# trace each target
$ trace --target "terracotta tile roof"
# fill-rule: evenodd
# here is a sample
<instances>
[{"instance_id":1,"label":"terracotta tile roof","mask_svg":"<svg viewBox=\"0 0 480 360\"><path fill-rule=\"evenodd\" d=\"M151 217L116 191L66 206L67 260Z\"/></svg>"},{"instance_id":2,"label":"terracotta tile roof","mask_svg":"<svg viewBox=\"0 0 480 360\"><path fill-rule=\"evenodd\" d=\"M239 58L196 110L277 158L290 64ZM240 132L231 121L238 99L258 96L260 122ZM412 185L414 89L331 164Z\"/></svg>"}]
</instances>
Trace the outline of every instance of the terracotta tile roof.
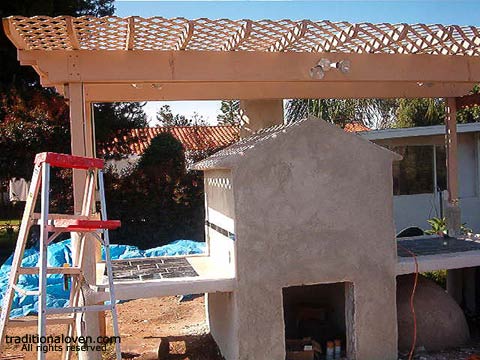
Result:
<instances>
[{"instance_id":1,"label":"terracotta tile roof","mask_svg":"<svg viewBox=\"0 0 480 360\"><path fill-rule=\"evenodd\" d=\"M358 122L350 122L352 123L347 123L344 128L344 131L347 132L357 132L370 131L371 129L364 125Z\"/></svg>"},{"instance_id":2,"label":"terracotta tile roof","mask_svg":"<svg viewBox=\"0 0 480 360\"><path fill-rule=\"evenodd\" d=\"M167 127L144 128L131 129L115 137L112 142L97 144L98 154L103 157L123 155L141 155L150 144L152 139L159 134L163 132L168 132L181 142L186 151L212 150L225 147L239 140L240 128L235 126L171 126ZM355 132L368 131L371 129L360 123L354 122L345 124L344 131L349 132Z\"/></svg>"},{"instance_id":3,"label":"terracotta tile roof","mask_svg":"<svg viewBox=\"0 0 480 360\"><path fill-rule=\"evenodd\" d=\"M182 143L186 151L211 150L227 146L239 139L239 128L234 126L171 126L163 127L131 129L126 132L123 132L114 138L112 142L98 144L97 151L100 156L131 155L141 155L150 144L152 139L162 132L169 132Z\"/></svg>"}]
</instances>

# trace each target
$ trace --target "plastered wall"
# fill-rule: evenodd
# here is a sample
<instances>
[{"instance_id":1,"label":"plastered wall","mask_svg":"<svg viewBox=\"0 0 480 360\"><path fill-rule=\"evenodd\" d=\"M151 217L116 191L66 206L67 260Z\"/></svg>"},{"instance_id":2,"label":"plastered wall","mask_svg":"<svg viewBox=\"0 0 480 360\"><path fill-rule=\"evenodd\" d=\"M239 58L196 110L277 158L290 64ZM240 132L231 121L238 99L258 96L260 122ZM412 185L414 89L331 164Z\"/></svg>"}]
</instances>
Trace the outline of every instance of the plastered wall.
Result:
<instances>
[{"instance_id":1,"label":"plastered wall","mask_svg":"<svg viewBox=\"0 0 480 360\"><path fill-rule=\"evenodd\" d=\"M231 176L230 170L218 170L214 171L210 171L205 174L205 204L206 220L215 226L212 227L206 226L209 255L213 258L218 266L226 268L231 268L230 271L234 272L235 256L234 241L225 236L221 231L215 230L216 225L217 226L233 234L235 233L234 222L234 203Z\"/></svg>"},{"instance_id":2,"label":"plastered wall","mask_svg":"<svg viewBox=\"0 0 480 360\"><path fill-rule=\"evenodd\" d=\"M391 154L352 134L348 134L323 122L310 121L305 124L247 154L232 172L236 223L237 271L238 284L235 298L238 344L238 358L243 360L283 359L285 355L282 288L297 285L348 281L354 283L354 321L353 326L355 337L352 345L357 360L396 360L397 346L395 287L395 273L396 253L392 207L392 195ZM224 354L228 360L237 358Z\"/></svg>"},{"instance_id":3,"label":"plastered wall","mask_svg":"<svg viewBox=\"0 0 480 360\"><path fill-rule=\"evenodd\" d=\"M207 318L211 333L224 356L228 359L238 359L238 329L237 312L235 299L236 293L212 293L206 295L206 302ZM217 170L205 172L206 220L232 233L235 233L234 222L234 204L231 175L230 170ZM235 241L227 237L222 233L208 226L206 228L209 253L218 271L229 276L234 276L236 263L235 252Z\"/></svg>"}]
</instances>

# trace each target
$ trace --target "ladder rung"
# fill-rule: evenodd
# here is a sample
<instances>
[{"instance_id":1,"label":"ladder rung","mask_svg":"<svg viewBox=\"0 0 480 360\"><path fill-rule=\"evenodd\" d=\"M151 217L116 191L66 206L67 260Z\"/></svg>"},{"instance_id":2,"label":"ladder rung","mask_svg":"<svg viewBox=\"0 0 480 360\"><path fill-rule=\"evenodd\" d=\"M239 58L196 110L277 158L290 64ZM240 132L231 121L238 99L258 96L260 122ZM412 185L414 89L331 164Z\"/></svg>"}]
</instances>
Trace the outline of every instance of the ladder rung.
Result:
<instances>
[{"instance_id":1,"label":"ladder rung","mask_svg":"<svg viewBox=\"0 0 480 360\"><path fill-rule=\"evenodd\" d=\"M29 296L39 296L39 291L37 290L26 290L22 288L17 286L18 285L14 285L12 286L14 290L22 294L22 295Z\"/></svg>"},{"instance_id":2,"label":"ladder rung","mask_svg":"<svg viewBox=\"0 0 480 360\"><path fill-rule=\"evenodd\" d=\"M97 312L111 310L113 306L110 304L108 305L91 305L79 307L54 308L47 309L46 312L47 315L56 314L80 313L87 312Z\"/></svg>"},{"instance_id":3,"label":"ladder rung","mask_svg":"<svg viewBox=\"0 0 480 360\"><path fill-rule=\"evenodd\" d=\"M9 319L8 324L9 327L20 327L37 326L38 322L38 319L34 318L36 319ZM50 318L46 319L47 325L69 324L71 324L75 319L74 317L70 317L62 318L58 317L60 318Z\"/></svg>"},{"instance_id":4,"label":"ladder rung","mask_svg":"<svg viewBox=\"0 0 480 360\"><path fill-rule=\"evenodd\" d=\"M38 165L42 163L47 163L51 165L51 166L65 168L82 169L86 170L92 168L103 169L104 163L102 159L84 157L64 154L48 152L36 154L35 160L35 164Z\"/></svg>"},{"instance_id":5,"label":"ladder rung","mask_svg":"<svg viewBox=\"0 0 480 360\"><path fill-rule=\"evenodd\" d=\"M47 269L47 274L57 274L72 275L76 275L81 274L81 269L76 267L50 267L48 268ZM39 272L39 268L37 267L22 267L18 269L19 274L38 274Z\"/></svg>"},{"instance_id":6,"label":"ladder rung","mask_svg":"<svg viewBox=\"0 0 480 360\"><path fill-rule=\"evenodd\" d=\"M88 219L88 216L83 215L63 214L50 213L49 215L48 213L48 220L63 219ZM39 219L40 219L41 215L40 213L33 213L32 218L34 220L34 224L37 224Z\"/></svg>"},{"instance_id":7,"label":"ladder rung","mask_svg":"<svg viewBox=\"0 0 480 360\"><path fill-rule=\"evenodd\" d=\"M100 230L113 230L118 228L121 226L121 222L118 220L95 220L73 219L55 219L53 225L48 226L48 231L55 232L86 232Z\"/></svg>"}]
</instances>

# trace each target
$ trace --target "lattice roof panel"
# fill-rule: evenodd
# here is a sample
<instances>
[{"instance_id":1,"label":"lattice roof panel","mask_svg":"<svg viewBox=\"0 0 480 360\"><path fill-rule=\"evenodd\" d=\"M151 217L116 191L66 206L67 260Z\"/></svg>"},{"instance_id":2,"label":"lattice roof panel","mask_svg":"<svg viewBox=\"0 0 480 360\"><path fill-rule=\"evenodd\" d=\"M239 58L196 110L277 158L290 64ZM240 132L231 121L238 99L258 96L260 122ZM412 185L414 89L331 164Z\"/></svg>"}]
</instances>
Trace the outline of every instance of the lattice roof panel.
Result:
<instances>
[{"instance_id":1,"label":"lattice roof panel","mask_svg":"<svg viewBox=\"0 0 480 360\"><path fill-rule=\"evenodd\" d=\"M472 26L444 25L369 23L352 24L348 22L273 20L237 20L221 19L215 20L203 18L194 20L156 17L147 18L137 17L122 18L116 17L81 17L73 18L68 16L52 17L40 16L30 17L12 16L4 20L4 26L9 37L19 49L48 51L53 50L186 50L207 51L322 52L412 54L455 55L480 56L480 28Z\"/></svg>"}]
</instances>

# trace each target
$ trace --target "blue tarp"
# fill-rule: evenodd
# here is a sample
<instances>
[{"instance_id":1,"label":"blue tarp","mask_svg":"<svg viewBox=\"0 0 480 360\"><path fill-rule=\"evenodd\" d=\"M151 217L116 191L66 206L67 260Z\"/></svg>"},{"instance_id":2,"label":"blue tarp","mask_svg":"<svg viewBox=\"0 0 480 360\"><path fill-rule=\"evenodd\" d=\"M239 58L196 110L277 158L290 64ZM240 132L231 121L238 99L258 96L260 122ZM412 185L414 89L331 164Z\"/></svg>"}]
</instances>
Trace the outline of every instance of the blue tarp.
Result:
<instances>
[{"instance_id":1,"label":"blue tarp","mask_svg":"<svg viewBox=\"0 0 480 360\"><path fill-rule=\"evenodd\" d=\"M206 244L189 240L178 240L167 245L146 250L141 250L135 246L127 245L111 245L111 253L112 259L124 259L148 257L199 254L204 253ZM47 307L64 307L68 304L69 291L63 289L63 276L59 274L53 274L48 276L47 283ZM62 267L65 263L72 264L71 250L71 244L70 239L48 245L48 266ZM15 317L24 316L37 313L38 305L38 298L35 296L24 296L16 293L12 305L11 317ZM13 258L12 254L0 268L0 301L3 301L3 296L7 288L9 275ZM38 290L38 275L20 275L18 285L26 290ZM38 266L39 254L38 249L30 248L25 250L22 266L29 267Z\"/></svg>"}]
</instances>

